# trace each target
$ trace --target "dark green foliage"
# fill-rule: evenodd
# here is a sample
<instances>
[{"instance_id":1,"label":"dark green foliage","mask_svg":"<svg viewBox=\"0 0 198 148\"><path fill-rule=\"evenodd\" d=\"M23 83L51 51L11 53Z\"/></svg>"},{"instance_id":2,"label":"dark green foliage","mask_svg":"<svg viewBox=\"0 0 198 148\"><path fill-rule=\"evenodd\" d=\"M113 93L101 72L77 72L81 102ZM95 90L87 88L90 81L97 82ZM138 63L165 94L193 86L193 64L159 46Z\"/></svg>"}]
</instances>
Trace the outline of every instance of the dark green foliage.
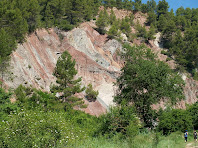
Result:
<instances>
[{"instance_id":1,"label":"dark green foliage","mask_svg":"<svg viewBox=\"0 0 198 148\"><path fill-rule=\"evenodd\" d=\"M117 82L118 88L118 92L114 100L116 103L120 104L124 99L128 102L132 102L134 105L141 119L145 122L146 126L152 126L152 120L154 120L154 115L150 105L157 103L163 98L169 99L171 103L175 103L179 100L183 98L183 90L182 88L184 83L180 76L172 71L167 64L164 63L155 59L155 55L151 51L151 50L146 48L142 46L138 47L130 47L128 44L123 47L126 49L123 55L125 61L125 66L121 70L121 74L119 78L118 76Z\"/></svg>"},{"instance_id":2,"label":"dark green foliage","mask_svg":"<svg viewBox=\"0 0 198 148\"><path fill-rule=\"evenodd\" d=\"M137 12L137 11L141 11L142 1L143 0L134 0L134 9L133 10Z\"/></svg>"},{"instance_id":3,"label":"dark green foliage","mask_svg":"<svg viewBox=\"0 0 198 148\"><path fill-rule=\"evenodd\" d=\"M77 142L83 141L94 134L95 129L97 126L97 118L93 116L87 115L82 112L73 110L65 112L46 112L35 110L24 110L10 116L8 122L0 121L0 145L4 147L36 147L34 146L41 147L66 147L69 145L75 144Z\"/></svg>"},{"instance_id":4,"label":"dark green foliage","mask_svg":"<svg viewBox=\"0 0 198 148\"><path fill-rule=\"evenodd\" d=\"M114 13L113 9L111 9L111 13L109 17L109 19L110 25L114 24L117 20L116 19L115 13Z\"/></svg>"},{"instance_id":5,"label":"dark green foliage","mask_svg":"<svg viewBox=\"0 0 198 148\"><path fill-rule=\"evenodd\" d=\"M145 26L142 26L138 23L136 26L137 34L136 32L137 37L142 37L143 39L147 39L147 32Z\"/></svg>"},{"instance_id":6,"label":"dark green foliage","mask_svg":"<svg viewBox=\"0 0 198 148\"><path fill-rule=\"evenodd\" d=\"M146 4L142 4L141 8L141 12L146 13L149 11L148 6Z\"/></svg>"},{"instance_id":7,"label":"dark green foliage","mask_svg":"<svg viewBox=\"0 0 198 148\"><path fill-rule=\"evenodd\" d=\"M116 0L116 5L118 9L122 9L123 8L122 4L123 6L122 0Z\"/></svg>"},{"instance_id":8,"label":"dark green foliage","mask_svg":"<svg viewBox=\"0 0 198 148\"><path fill-rule=\"evenodd\" d=\"M5 74L8 74L8 70L7 68L9 65L9 61L11 52L16 48L16 43L14 37L9 34L2 28L1 30L0 28L0 43L1 41L0 46L0 68L1 76L1 80L5 80L4 79ZM2 84L1 82L1 86L2 88Z\"/></svg>"},{"instance_id":9,"label":"dark green foliage","mask_svg":"<svg viewBox=\"0 0 198 148\"><path fill-rule=\"evenodd\" d=\"M173 132L178 131L185 132L183 131L193 129L192 120L192 118L188 112L184 110L178 109L171 109L173 110L168 110L163 112L161 116L159 118L160 122L159 123L158 129L164 133L162 134L169 134Z\"/></svg>"},{"instance_id":10,"label":"dark green foliage","mask_svg":"<svg viewBox=\"0 0 198 148\"><path fill-rule=\"evenodd\" d=\"M77 71L75 68L75 60L72 60L72 58L70 54L66 51L59 57L53 74L57 79L56 81L57 85L53 85L51 89L51 92L60 94L60 97L59 97L63 102L67 102L71 104L73 106L80 105L78 106L83 107L84 102L82 99L75 96L74 95L83 91L86 88L81 88L81 78L75 79L74 77L76 76L77 72Z\"/></svg>"},{"instance_id":11,"label":"dark green foliage","mask_svg":"<svg viewBox=\"0 0 198 148\"><path fill-rule=\"evenodd\" d=\"M148 15L147 19L147 23L148 25L152 24L156 26L157 24L157 19L156 21L157 15L153 12L149 12Z\"/></svg>"},{"instance_id":12,"label":"dark green foliage","mask_svg":"<svg viewBox=\"0 0 198 148\"><path fill-rule=\"evenodd\" d=\"M9 115L14 112L17 111L17 107L16 104L11 103L10 99L12 94L10 93L12 92L7 92L2 88L0 88L0 121L5 120L9 119L8 118L8 114Z\"/></svg>"},{"instance_id":13,"label":"dark green foliage","mask_svg":"<svg viewBox=\"0 0 198 148\"><path fill-rule=\"evenodd\" d=\"M163 1L159 1L157 8L157 12L158 16L157 21L157 25L158 31L162 32L162 38L164 47L170 49L169 51L170 51L169 55L174 55L176 61L180 64L185 67L186 70L192 73L198 67L198 63L197 56L198 58L197 47L196 43L197 41L197 29L198 13L198 9L192 9L188 8L184 9L183 7L178 8L176 11L176 15L174 14L172 9L169 13L168 10L168 3L164 0ZM147 21L149 25L151 22L155 22L154 12L149 12L149 16Z\"/></svg>"},{"instance_id":14,"label":"dark green foliage","mask_svg":"<svg viewBox=\"0 0 198 148\"><path fill-rule=\"evenodd\" d=\"M145 27L146 26L140 26L142 25L138 24L136 26L137 33L136 34L137 37L141 37L146 43L150 40L151 40L155 39L154 35L156 32L156 30L153 24L151 24L151 26L148 32Z\"/></svg>"},{"instance_id":15,"label":"dark green foliage","mask_svg":"<svg viewBox=\"0 0 198 148\"><path fill-rule=\"evenodd\" d=\"M147 6L148 12L155 12L157 7L155 0L150 0L148 1L147 2Z\"/></svg>"},{"instance_id":16,"label":"dark green foliage","mask_svg":"<svg viewBox=\"0 0 198 148\"><path fill-rule=\"evenodd\" d=\"M130 21L128 17L126 17L126 18L121 20L120 29L122 32L128 36L129 36L129 35L131 32Z\"/></svg>"},{"instance_id":17,"label":"dark green foliage","mask_svg":"<svg viewBox=\"0 0 198 148\"><path fill-rule=\"evenodd\" d=\"M169 22L165 27L163 31L163 35L162 33L163 37L163 39L164 43L163 44L165 48L171 48L172 46L172 45L170 41L172 41L173 37L174 33L175 35L176 30L176 26L174 21L172 20L169 21Z\"/></svg>"},{"instance_id":18,"label":"dark green foliage","mask_svg":"<svg viewBox=\"0 0 198 148\"><path fill-rule=\"evenodd\" d=\"M115 38L113 37L119 36L119 32L118 31L119 27L116 25L112 25L108 32L107 33L109 38Z\"/></svg>"},{"instance_id":19,"label":"dark green foliage","mask_svg":"<svg viewBox=\"0 0 198 148\"><path fill-rule=\"evenodd\" d=\"M105 32L105 26L106 28L109 22L109 17L106 11L106 8L105 10L100 12L97 21L96 19L96 24L98 28L98 31L102 34L106 33Z\"/></svg>"},{"instance_id":20,"label":"dark green foliage","mask_svg":"<svg viewBox=\"0 0 198 148\"><path fill-rule=\"evenodd\" d=\"M123 3L124 1L123 5L124 9L128 10L132 10L133 8L133 4L131 0L124 0Z\"/></svg>"},{"instance_id":21,"label":"dark green foliage","mask_svg":"<svg viewBox=\"0 0 198 148\"><path fill-rule=\"evenodd\" d=\"M157 6L157 12L159 17L161 14L166 14L168 12L168 8L169 8L168 2L165 1L167 0L162 0L161 2L160 0Z\"/></svg>"},{"instance_id":22,"label":"dark green foliage","mask_svg":"<svg viewBox=\"0 0 198 148\"><path fill-rule=\"evenodd\" d=\"M66 110L70 108L69 104L58 99L52 94L45 92L40 91L42 90L38 90L33 88L27 87L25 87L21 85L15 90L16 97L17 99L16 104L17 102L18 106L24 109L33 110L51 111L61 111Z\"/></svg>"},{"instance_id":23,"label":"dark green foliage","mask_svg":"<svg viewBox=\"0 0 198 148\"><path fill-rule=\"evenodd\" d=\"M187 111L186 109L187 114L191 116L192 118L193 129L198 130L198 115L197 111L198 107L198 102L195 103L195 104L187 106Z\"/></svg>"},{"instance_id":24,"label":"dark green foliage","mask_svg":"<svg viewBox=\"0 0 198 148\"><path fill-rule=\"evenodd\" d=\"M114 107L115 108L110 108L110 111L106 114L101 116L100 119L102 121L100 127L99 131L103 134L108 134L106 135L112 136L117 133L121 133L128 136L136 136L138 133L141 126L140 122L136 115L133 107L129 105L129 106L124 103L120 106Z\"/></svg>"},{"instance_id":25,"label":"dark green foliage","mask_svg":"<svg viewBox=\"0 0 198 148\"><path fill-rule=\"evenodd\" d=\"M151 24L148 34L148 40L152 40L156 38L154 36L156 32L156 29L154 25L152 24Z\"/></svg>"},{"instance_id":26,"label":"dark green foliage","mask_svg":"<svg viewBox=\"0 0 198 148\"><path fill-rule=\"evenodd\" d=\"M85 93L86 91L86 98L90 101L96 101L97 97L99 93L98 91L93 90L93 88L92 84L89 84L87 87Z\"/></svg>"},{"instance_id":27,"label":"dark green foliage","mask_svg":"<svg viewBox=\"0 0 198 148\"><path fill-rule=\"evenodd\" d=\"M194 80L197 80L198 82L198 72L195 68L192 72Z\"/></svg>"},{"instance_id":28,"label":"dark green foliage","mask_svg":"<svg viewBox=\"0 0 198 148\"><path fill-rule=\"evenodd\" d=\"M162 14L162 15L159 16L159 19L157 23L158 29L161 33L162 32L164 31L166 27L168 22L167 21L166 17Z\"/></svg>"}]
</instances>

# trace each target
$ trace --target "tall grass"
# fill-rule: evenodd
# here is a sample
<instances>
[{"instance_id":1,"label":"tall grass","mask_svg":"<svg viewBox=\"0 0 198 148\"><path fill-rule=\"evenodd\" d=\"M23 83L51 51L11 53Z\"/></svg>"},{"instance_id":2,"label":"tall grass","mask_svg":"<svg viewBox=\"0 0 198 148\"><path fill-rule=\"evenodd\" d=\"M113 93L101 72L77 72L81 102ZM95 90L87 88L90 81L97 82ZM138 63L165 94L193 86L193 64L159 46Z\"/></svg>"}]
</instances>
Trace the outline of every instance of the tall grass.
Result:
<instances>
[{"instance_id":1,"label":"tall grass","mask_svg":"<svg viewBox=\"0 0 198 148\"><path fill-rule=\"evenodd\" d=\"M100 136L95 138L89 138L84 141L78 142L74 145L71 145L71 147L76 148L185 148L187 143L189 143L193 142L193 138L191 134L190 134L189 138L189 142L185 143L184 141L183 134L184 133L178 132L173 133L168 136L165 136L158 134L150 132L148 133L141 133L134 137L124 138L122 137L118 134L111 138L110 139L104 136Z\"/></svg>"}]
</instances>

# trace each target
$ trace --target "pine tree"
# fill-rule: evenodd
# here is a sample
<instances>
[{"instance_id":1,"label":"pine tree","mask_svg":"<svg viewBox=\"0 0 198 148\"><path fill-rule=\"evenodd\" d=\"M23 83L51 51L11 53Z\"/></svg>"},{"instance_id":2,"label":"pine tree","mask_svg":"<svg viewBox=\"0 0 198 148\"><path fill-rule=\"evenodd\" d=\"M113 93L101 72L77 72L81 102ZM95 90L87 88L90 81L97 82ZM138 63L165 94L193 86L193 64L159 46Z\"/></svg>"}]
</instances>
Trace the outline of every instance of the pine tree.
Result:
<instances>
[{"instance_id":1,"label":"pine tree","mask_svg":"<svg viewBox=\"0 0 198 148\"><path fill-rule=\"evenodd\" d=\"M157 19L156 21L157 17L156 14L153 12L148 12L147 23L148 25L153 24L155 27L157 24Z\"/></svg>"},{"instance_id":2,"label":"pine tree","mask_svg":"<svg viewBox=\"0 0 198 148\"><path fill-rule=\"evenodd\" d=\"M109 37L109 38L113 38L118 35L118 26L117 26L113 24L107 33Z\"/></svg>"},{"instance_id":3,"label":"pine tree","mask_svg":"<svg viewBox=\"0 0 198 148\"><path fill-rule=\"evenodd\" d=\"M51 9L49 2L46 7L45 13L45 17L44 17L46 25L46 27L52 27L54 23L54 18L53 13Z\"/></svg>"},{"instance_id":4,"label":"pine tree","mask_svg":"<svg viewBox=\"0 0 198 148\"><path fill-rule=\"evenodd\" d=\"M123 8L123 4L122 0L116 0L116 6L118 9L122 9Z\"/></svg>"},{"instance_id":5,"label":"pine tree","mask_svg":"<svg viewBox=\"0 0 198 148\"><path fill-rule=\"evenodd\" d=\"M134 11L136 11L136 12L141 10L142 1L140 0L135 0L134 5Z\"/></svg>"},{"instance_id":6,"label":"pine tree","mask_svg":"<svg viewBox=\"0 0 198 148\"><path fill-rule=\"evenodd\" d=\"M4 29L1 29L0 32L0 42L1 40L0 47L0 65L1 79L4 80L4 76L7 72L7 69L9 65L9 61L11 52L16 48L16 43L14 38L7 33L6 32Z\"/></svg>"},{"instance_id":7,"label":"pine tree","mask_svg":"<svg viewBox=\"0 0 198 148\"><path fill-rule=\"evenodd\" d=\"M157 23L158 29L159 31L163 32L165 29L167 24L167 20L165 16L163 14L159 16L159 19Z\"/></svg>"},{"instance_id":8,"label":"pine tree","mask_svg":"<svg viewBox=\"0 0 198 148\"><path fill-rule=\"evenodd\" d=\"M151 1L147 1L147 5L149 13L150 12L155 12L157 7L155 0L149 0Z\"/></svg>"},{"instance_id":9,"label":"pine tree","mask_svg":"<svg viewBox=\"0 0 198 148\"><path fill-rule=\"evenodd\" d=\"M120 30L128 36L130 36L128 35L132 32L131 31L129 20L128 18L124 18L126 19L122 19L120 26Z\"/></svg>"},{"instance_id":10,"label":"pine tree","mask_svg":"<svg viewBox=\"0 0 198 148\"><path fill-rule=\"evenodd\" d=\"M155 26L152 24L151 24L148 34L148 40L152 40L155 39L154 35L156 32Z\"/></svg>"},{"instance_id":11,"label":"pine tree","mask_svg":"<svg viewBox=\"0 0 198 148\"><path fill-rule=\"evenodd\" d=\"M161 14L166 14L168 12L168 8L169 8L168 2L165 1L167 0L162 0L161 2L160 0L157 6L157 12L159 17Z\"/></svg>"},{"instance_id":12,"label":"pine tree","mask_svg":"<svg viewBox=\"0 0 198 148\"><path fill-rule=\"evenodd\" d=\"M59 57L59 58L57 62L56 67L53 74L57 79L56 82L59 85L54 85L51 89L52 92L57 93L57 91L60 95L60 100L61 98L64 102L68 102L70 105L74 106L78 105L81 107L83 107L84 102L82 98L79 98L74 95L81 92L86 88L81 88L81 78L75 79L74 77L76 76L77 72L77 71L75 68L75 60L72 60L72 58L70 54L66 51Z\"/></svg>"},{"instance_id":13,"label":"pine tree","mask_svg":"<svg viewBox=\"0 0 198 148\"><path fill-rule=\"evenodd\" d=\"M102 34L106 33L105 32L105 28L108 24L109 20L108 15L106 11L106 8L105 10L100 12L99 15L98 19L96 20L96 24L98 28L98 31Z\"/></svg>"},{"instance_id":14,"label":"pine tree","mask_svg":"<svg viewBox=\"0 0 198 148\"><path fill-rule=\"evenodd\" d=\"M7 21L7 23L4 28L5 28L5 30L15 37L18 42L22 43L25 39L26 32L27 34L28 32L28 26L27 22L22 16L21 11L17 8L15 9L7 10L5 13L5 14L3 18L6 23Z\"/></svg>"},{"instance_id":15,"label":"pine tree","mask_svg":"<svg viewBox=\"0 0 198 148\"><path fill-rule=\"evenodd\" d=\"M116 17L114 12L112 8L111 10L111 13L109 17L109 20L111 26L116 20Z\"/></svg>"}]
</instances>

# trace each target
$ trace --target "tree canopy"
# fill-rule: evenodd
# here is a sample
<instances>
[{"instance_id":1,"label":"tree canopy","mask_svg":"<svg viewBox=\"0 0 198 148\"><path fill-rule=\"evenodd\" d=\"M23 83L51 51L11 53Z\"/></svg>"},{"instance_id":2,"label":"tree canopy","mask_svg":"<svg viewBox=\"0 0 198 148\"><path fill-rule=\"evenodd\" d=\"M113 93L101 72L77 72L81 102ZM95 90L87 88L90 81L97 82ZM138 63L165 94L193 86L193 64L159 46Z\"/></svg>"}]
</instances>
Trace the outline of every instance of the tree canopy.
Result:
<instances>
[{"instance_id":1,"label":"tree canopy","mask_svg":"<svg viewBox=\"0 0 198 148\"><path fill-rule=\"evenodd\" d=\"M183 97L183 88L184 83L180 76L176 73L171 70L168 65L163 62L156 59L154 54L150 50L143 46L134 46L124 45L125 51L122 56L123 56L125 61L126 61L124 66L121 70L121 74L117 80L118 90L117 94L114 99L115 102L119 104L124 100L133 103L138 113L141 118L146 124L146 126L152 126L153 114L151 107L151 105L159 102L160 100L165 99L169 100L169 102L173 104L182 99Z\"/></svg>"}]
</instances>

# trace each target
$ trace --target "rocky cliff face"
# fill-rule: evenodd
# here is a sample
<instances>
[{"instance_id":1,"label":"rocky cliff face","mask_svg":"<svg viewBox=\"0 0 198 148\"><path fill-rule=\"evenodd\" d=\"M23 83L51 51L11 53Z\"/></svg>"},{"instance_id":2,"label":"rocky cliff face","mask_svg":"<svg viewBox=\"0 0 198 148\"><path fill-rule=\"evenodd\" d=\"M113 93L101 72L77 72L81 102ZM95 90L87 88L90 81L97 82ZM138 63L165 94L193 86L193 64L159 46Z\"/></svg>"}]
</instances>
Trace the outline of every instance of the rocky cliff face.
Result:
<instances>
[{"instance_id":1,"label":"rocky cliff face","mask_svg":"<svg viewBox=\"0 0 198 148\"><path fill-rule=\"evenodd\" d=\"M111 105L114 93L113 83L118 75L120 68L119 60L116 57L116 51L121 50L122 46L118 41L114 40L108 40L106 35L101 35L91 27L92 23L83 23L78 27L69 32L62 32L55 29L43 30L38 30L34 33L27 37L27 41L23 44L19 45L16 51L12 53L11 64L11 70L14 74L13 81L6 81L7 85L14 88L21 84L29 86L30 84L34 87L49 91L50 87L50 84L55 82L55 78L52 74L58 58L63 51L67 50L72 56L76 61L76 68L78 71L78 76L82 77L83 82L82 82L85 86L90 83L94 86L95 89L99 91L99 96L98 101L89 103L88 109L85 110L88 112L97 115L103 113L106 109L105 107Z\"/></svg>"},{"instance_id":2,"label":"rocky cliff face","mask_svg":"<svg viewBox=\"0 0 198 148\"><path fill-rule=\"evenodd\" d=\"M82 77L83 82L82 82L85 86L90 83L94 86L95 89L99 91L99 96L96 102L85 102L88 104L88 108L84 110L91 114L98 115L105 112L107 107L112 104L113 97L115 90L113 83L118 75L120 71L121 65L119 57L117 55L117 51L122 50L122 46L118 41L114 40L109 40L106 35L101 35L92 28L95 27L94 23L89 22L81 24L79 27L67 32L62 32L55 28L46 30L38 30L34 33L27 37L27 41L23 44L19 45L16 51L12 55L11 62L11 66L10 70L14 73L14 77L10 80L6 80L6 84L10 87L15 88L21 84L29 86L30 84L34 87L49 91L50 87L50 84L55 82L55 78L52 74L58 58L63 51L67 50L72 56L76 61L76 68L78 71L78 76ZM191 79L183 75L183 79L184 79L186 83L185 90L185 94L186 100L178 103L178 107L183 108L185 107L185 102L189 103L193 103L197 101L198 91L198 82ZM157 40L150 42L149 47L153 49L157 53L160 60L166 61L167 56L160 54L161 48L157 44ZM168 64L174 69L174 61L169 61ZM124 12L120 17L122 18L125 14ZM137 13L137 19L141 18ZM135 42L140 43L137 39Z\"/></svg>"}]
</instances>

